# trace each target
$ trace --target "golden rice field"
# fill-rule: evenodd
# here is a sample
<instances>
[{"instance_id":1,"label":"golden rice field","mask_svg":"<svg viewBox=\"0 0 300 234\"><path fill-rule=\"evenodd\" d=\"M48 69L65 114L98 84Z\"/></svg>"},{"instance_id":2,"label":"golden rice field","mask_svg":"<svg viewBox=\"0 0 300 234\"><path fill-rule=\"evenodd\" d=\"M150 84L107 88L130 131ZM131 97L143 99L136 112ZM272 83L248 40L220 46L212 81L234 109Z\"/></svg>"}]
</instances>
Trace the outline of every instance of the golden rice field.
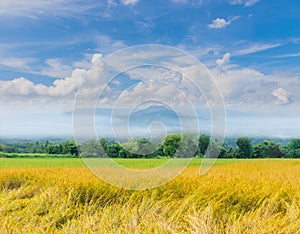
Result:
<instances>
[{"instance_id":1,"label":"golden rice field","mask_svg":"<svg viewBox=\"0 0 300 234\"><path fill-rule=\"evenodd\" d=\"M0 167L0 233L300 233L300 160L249 160L239 161L235 160L228 163L219 163L203 176L198 176L198 166L192 166L188 167L183 174L171 182L155 189L140 191L130 191L108 185L101 181L83 166L43 167Z\"/></svg>"}]
</instances>

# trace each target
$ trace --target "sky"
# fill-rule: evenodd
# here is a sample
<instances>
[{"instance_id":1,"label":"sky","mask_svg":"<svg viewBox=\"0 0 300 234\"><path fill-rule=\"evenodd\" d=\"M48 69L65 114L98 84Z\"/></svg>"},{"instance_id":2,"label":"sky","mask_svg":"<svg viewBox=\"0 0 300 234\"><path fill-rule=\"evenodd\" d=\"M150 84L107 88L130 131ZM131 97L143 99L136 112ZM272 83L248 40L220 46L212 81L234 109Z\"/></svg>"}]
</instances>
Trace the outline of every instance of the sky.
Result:
<instances>
[{"instance_id":1,"label":"sky","mask_svg":"<svg viewBox=\"0 0 300 234\"><path fill-rule=\"evenodd\" d=\"M156 44L178 48L199 60L208 70L216 82L223 99L226 112L226 135L239 135L289 137L300 136L300 4L298 0L283 1L251 0L106 0L99 1L93 0L82 1L76 0L29 0L25 1L13 0L1 0L0 5L0 137L53 136L73 136L73 123L72 114L75 98L82 84L105 59L109 54L128 47L147 44ZM176 72L162 68L144 67L122 73L108 84L104 93L97 104L96 127L98 134L107 135L112 134L111 111L120 96L124 102L118 104L122 108L142 96L146 100L156 94L156 101L168 99L173 101L163 108L161 103L146 103L143 114L138 107L127 126L132 125L137 134L154 126L153 131L179 131L180 114L171 107L185 105L177 90L161 84L166 81L184 89L183 79ZM212 123L209 114L208 104L198 105L204 100L190 88L185 90L188 98L194 106L201 124L201 131L210 131ZM120 117L113 127L118 128L126 123ZM193 67L182 67L187 74L193 74ZM126 58L131 61L135 55L128 53ZM101 80L101 72L95 75ZM154 83L147 83L150 79L154 79ZM181 108L182 113L186 113L186 109Z\"/></svg>"}]
</instances>

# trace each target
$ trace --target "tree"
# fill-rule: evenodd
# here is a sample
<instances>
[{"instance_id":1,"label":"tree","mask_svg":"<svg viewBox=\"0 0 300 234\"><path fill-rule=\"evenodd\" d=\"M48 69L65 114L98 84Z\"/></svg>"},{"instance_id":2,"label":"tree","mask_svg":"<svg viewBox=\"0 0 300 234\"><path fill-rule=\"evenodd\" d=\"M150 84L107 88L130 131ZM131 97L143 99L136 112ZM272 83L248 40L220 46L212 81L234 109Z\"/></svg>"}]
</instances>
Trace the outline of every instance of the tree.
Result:
<instances>
[{"instance_id":1,"label":"tree","mask_svg":"<svg viewBox=\"0 0 300 234\"><path fill-rule=\"evenodd\" d=\"M104 150L100 144L100 143L94 140L93 140L86 142L81 145L80 148L81 156L84 157L103 157L105 154Z\"/></svg>"},{"instance_id":2,"label":"tree","mask_svg":"<svg viewBox=\"0 0 300 234\"><path fill-rule=\"evenodd\" d=\"M205 156L211 158L216 158L218 157L223 158L227 158L228 156L228 154L226 148L224 147L224 143L221 142L216 139L210 142L210 146L207 151Z\"/></svg>"},{"instance_id":3,"label":"tree","mask_svg":"<svg viewBox=\"0 0 300 234\"><path fill-rule=\"evenodd\" d=\"M128 151L123 148L119 151L119 157L124 158L131 158L132 156L132 154Z\"/></svg>"},{"instance_id":4,"label":"tree","mask_svg":"<svg viewBox=\"0 0 300 234\"><path fill-rule=\"evenodd\" d=\"M48 140L46 140L44 148L44 153L49 153L49 148L50 144Z\"/></svg>"},{"instance_id":5,"label":"tree","mask_svg":"<svg viewBox=\"0 0 300 234\"><path fill-rule=\"evenodd\" d=\"M269 154L268 157L281 158L285 156L285 154L280 144L275 142L270 142L268 153Z\"/></svg>"},{"instance_id":6,"label":"tree","mask_svg":"<svg viewBox=\"0 0 300 234\"><path fill-rule=\"evenodd\" d=\"M159 145L154 142L150 140L145 138L140 138L142 139L137 139L138 151L141 156L146 157L151 157L154 155L152 155L159 147Z\"/></svg>"},{"instance_id":7,"label":"tree","mask_svg":"<svg viewBox=\"0 0 300 234\"><path fill-rule=\"evenodd\" d=\"M252 157L257 158L280 158L284 156L285 155L281 147L281 145L275 142L266 140L262 142L264 143L255 145L253 149Z\"/></svg>"},{"instance_id":8,"label":"tree","mask_svg":"<svg viewBox=\"0 0 300 234\"><path fill-rule=\"evenodd\" d=\"M61 145L62 150L62 154L69 154L70 152L69 141L65 141L67 142L63 142Z\"/></svg>"},{"instance_id":9,"label":"tree","mask_svg":"<svg viewBox=\"0 0 300 234\"><path fill-rule=\"evenodd\" d=\"M61 145L57 144L50 144L48 147L49 154L61 154L62 152Z\"/></svg>"},{"instance_id":10,"label":"tree","mask_svg":"<svg viewBox=\"0 0 300 234\"><path fill-rule=\"evenodd\" d=\"M286 148L287 154L286 152L287 156L287 157L292 158L300 158L300 139L291 139L289 143Z\"/></svg>"},{"instance_id":11,"label":"tree","mask_svg":"<svg viewBox=\"0 0 300 234\"><path fill-rule=\"evenodd\" d=\"M66 141L61 144L62 152L62 154L71 154L77 156L79 155L79 151L77 146L75 142L76 141Z\"/></svg>"},{"instance_id":12,"label":"tree","mask_svg":"<svg viewBox=\"0 0 300 234\"><path fill-rule=\"evenodd\" d=\"M204 156L209 145L210 141L210 137L207 135L202 134L199 138L199 144L198 142L199 152L200 156Z\"/></svg>"},{"instance_id":13,"label":"tree","mask_svg":"<svg viewBox=\"0 0 300 234\"><path fill-rule=\"evenodd\" d=\"M140 138L136 139L130 140L122 144L123 149L120 152L120 157L135 158L152 158L158 155L159 154L158 150L160 149L160 145L157 143L150 140L146 138Z\"/></svg>"},{"instance_id":14,"label":"tree","mask_svg":"<svg viewBox=\"0 0 300 234\"><path fill-rule=\"evenodd\" d=\"M181 138L181 135L179 134L170 134L172 135L167 135L163 142L163 149L164 155L170 157L174 157L177 150L179 146Z\"/></svg>"},{"instance_id":15,"label":"tree","mask_svg":"<svg viewBox=\"0 0 300 234\"><path fill-rule=\"evenodd\" d=\"M108 147L109 147L109 144L107 140L103 138L102 137L99 141L99 142L101 145L104 151L106 152Z\"/></svg>"},{"instance_id":16,"label":"tree","mask_svg":"<svg viewBox=\"0 0 300 234\"><path fill-rule=\"evenodd\" d=\"M236 142L236 143L238 147L237 154L237 158L250 158L252 155L252 149L251 140L247 137L239 137Z\"/></svg>"},{"instance_id":17,"label":"tree","mask_svg":"<svg viewBox=\"0 0 300 234\"><path fill-rule=\"evenodd\" d=\"M288 145L289 148L294 150L299 149L300 149L300 139L291 139Z\"/></svg>"},{"instance_id":18,"label":"tree","mask_svg":"<svg viewBox=\"0 0 300 234\"><path fill-rule=\"evenodd\" d=\"M177 156L175 157L186 158L190 158L195 156L197 152L198 148L198 139L192 134L182 134L180 141L180 143L177 151L175 155Z\"/></svg>"},{"instance_id":19,"label":"tree","mask_svg":"<svg viewBox=\"0 0 300 234\"><path fill-rule=\"evenodd\" d=\"M67 141L66 143L65 141L66 152L64 153L69 154L76 156L79 156L79 150L77 144L76 145L75 141Z\"/></svg>"},{"instance_id":20,"label":"tree","mask_svg":"<svg viewBox=\"0 0 300 234\"><path fill-rule=\"evenodd\" d=\"M163 144L163 151L165 155L165 156L172 157L176 157L185 158L194 157L197 151L197 140L194 134L173 134L169 135L164 139Z\"/></svg>"},{"instance_id":21,"label":"tree","mask_svg":"<svg viewBox=\"0 0 300 234\"><path fill-rule=\"evenodd\" d=\"M128 158L136 158L140 157L139 150L138 142L135 140L130 140L122 144L122 148L120 152L120 157L124 156Z\"/></svg>"},{"instance_id":22,"label":"tree","mask_svg":"<svg viewBox=\"0 0 300 234\"><path fill-rule=\"evenodd\" d=\"M106 152L109 157L114 158L120 157L120 151L123 149L122 146L118 143L117 142L112 144L107 148L107 151Z\"/></svg>"},{"instance_id":23,"label":"tree","mask_svg":"<svg viewBox=\"0 0 300 234\"><path fill-rule=\"evenodd\" d=\"M40 141L36 141L34 146L33 147L33 152L36 153L42 153L42 147L40 143L38 142Z\"/></svg>"},{"instance_id":24,"label":"tree","mask_svg":"<svg viewBox=\"0 0 300 234\"><path fill-rule=\"evenodd\" d=\"M26 149L28 153L34 153L34 147L33 143L28 143L27 145L27 149Z\"/></svg>"}]
</instances>

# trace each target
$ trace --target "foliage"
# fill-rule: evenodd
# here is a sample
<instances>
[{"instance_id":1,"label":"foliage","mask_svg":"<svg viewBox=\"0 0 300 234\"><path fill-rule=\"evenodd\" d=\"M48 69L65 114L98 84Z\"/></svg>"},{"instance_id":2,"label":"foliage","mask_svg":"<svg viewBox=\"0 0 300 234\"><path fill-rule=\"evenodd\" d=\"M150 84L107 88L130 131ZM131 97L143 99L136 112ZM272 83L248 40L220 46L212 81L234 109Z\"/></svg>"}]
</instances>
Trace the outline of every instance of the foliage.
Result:
<instances>
[{"instance_id":1,"label":"foliage","mask_svg":"<svg viewBox=\"0 0 300 234\"><path fill-rule=\"evenodd\" d=\"M239 158L250 158L252 155L252 147L250 138L246 137L239 137L236 142L238 148L236 152L236 157Z\"/></svg>"},{"instance_id":2,"label":"foliage","mask_svg":"<svg viewBox=\"0 0 300 234\"><path fill-rule=\"evenodd\" d=\"M211 138L207 135L203 134L199 137L199 141L198 145L199 149L199 154L200 156L204 156L209 145L210 139Z\"/></svg>"},{"instance_id":3,"label":"foliage","mask_svg":"<svg viewBox=\"0 0 300 234\"><path fill-rule=\"evenodd\" d=\"M291 139L290 143L287 145L286 150L287 157L292 158L300 158L300 139Z\"/></svg>"},{"instance_id":4,"label":"foliage","mask_svg":"<svg viewBox=\"0 0 300 234\"><path fill-rule=\"evenodd\" d=\"M284 156L285 155L280 144L271 141L265 140L263 143L255 145L253 149L253 158L272 158L270 157L276 158L280 158Z\"/></svg>"},{"instance_id":5,"label":"foliage","mask_svg":"<svg viewBox=\"0 0 300 234\"><path fill-rule=\"evenodd\" d=\"M164 140L163 145L163 149L164 155L166 155L168 157L174 157L177 150L179 146L181 139L181 135L179 134L170 134L172 135L167 135L165 139Z\"/></svg>"},{"instance_id":6,"label":"foliage","mask_svg":"<svg viewBox=\"0 0 300 234\"><path fill-rule=\"evenodd\" d=\"M103 157L105 153L105 152L100 142L94 141L96 140L90 140L92 141L85 142L80 145L80 149L81 157Z\"/></svg>"},{"instance_id":7,"label":"foliage","mask_svg":"<svg viewBox=\"0 0 300 234\"><path fill-rule=\"evenodd\" d=\"M126 142L121 143L107 140L103 138L99 140L92 140L79 144L71 140L56 142L43 141L25 142L18 143L13 141L0 144L0 157L20 157L27 153L29 158L33 155L38 157L42 154L46 154L50 157L55 157L60 154L63 157L71 155L74 157L95 157L128 158L149 158L172 157L181 158L199 156L197 157L226 158L280 158L284 157L289 158L300 158L300 139L291 139L289 143L286 141L264 140L255 138L252 145L252 140L248 137L239 137L234 140L231 138L223 143L215 139L210 139L210 136L203 134L198 138L191 134L182 134L176 133L167 135L161 143L145 138L140 138L132 139ZM210 144L209 153L207 150Z\"/></svg>"}]
</instances>

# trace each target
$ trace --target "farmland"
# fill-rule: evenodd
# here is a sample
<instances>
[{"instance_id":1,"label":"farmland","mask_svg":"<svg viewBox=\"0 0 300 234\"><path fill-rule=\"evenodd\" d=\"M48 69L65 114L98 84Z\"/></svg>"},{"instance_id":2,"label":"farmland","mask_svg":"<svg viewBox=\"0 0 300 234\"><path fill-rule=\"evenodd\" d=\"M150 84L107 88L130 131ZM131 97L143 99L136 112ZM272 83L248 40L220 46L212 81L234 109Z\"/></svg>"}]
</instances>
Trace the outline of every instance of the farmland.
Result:
<instances>
[{"instance_id":1,"label":"farmland","mask_svg":"<svg viewBox=\"0 0 300 234\"><path fill-rule=\"evenodd\" d=\"M85 167L81 159L59 158L0 158L0 233L146 233L283 233L297 233L300 222L300 159L219 159L214 167L206 174L202 176L198 175L201 159L194 159L189 167L176 179L162 186L153 189L137 191L124 190L104 183ZM118 163L126 167L137 168L148 168L160 165L167 159L115 159Z\"/></svg>"}]
</instances>

